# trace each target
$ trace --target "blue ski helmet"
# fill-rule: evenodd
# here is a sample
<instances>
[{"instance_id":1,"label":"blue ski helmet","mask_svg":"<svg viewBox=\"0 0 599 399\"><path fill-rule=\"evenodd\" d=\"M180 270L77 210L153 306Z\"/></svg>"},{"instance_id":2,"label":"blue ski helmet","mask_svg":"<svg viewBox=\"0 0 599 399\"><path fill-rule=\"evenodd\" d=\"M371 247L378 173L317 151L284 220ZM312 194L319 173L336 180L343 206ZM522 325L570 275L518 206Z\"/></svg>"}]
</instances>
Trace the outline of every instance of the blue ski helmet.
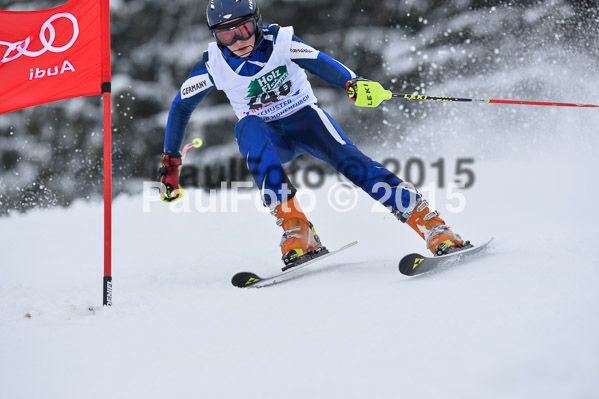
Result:
<instances>
[{"instance_id":1,"label":"blue ski helmet","mask_svg":"<svg viewBox=\"0 0 599 399\"><path fill-rule=\"evenodd\" d=\"M207 7L207 22L208 26L211 30L220 24L222 24L234 19L244 17L253 17L256 24L256 30L260 38L262 35L262 20L256 0L210 0Z\"/></svg>"}]
</instances>

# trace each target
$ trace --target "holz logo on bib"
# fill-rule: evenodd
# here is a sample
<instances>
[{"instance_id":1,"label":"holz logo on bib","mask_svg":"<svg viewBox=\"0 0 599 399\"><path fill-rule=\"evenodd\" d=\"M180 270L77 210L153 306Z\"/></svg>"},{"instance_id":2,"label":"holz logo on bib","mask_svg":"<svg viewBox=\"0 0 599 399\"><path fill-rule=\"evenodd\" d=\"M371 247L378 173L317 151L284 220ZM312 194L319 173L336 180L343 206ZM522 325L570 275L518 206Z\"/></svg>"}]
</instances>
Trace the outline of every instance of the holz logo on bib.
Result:
<instances>
[{"instance_id":1,"label":"holz logo on bib","mask_svg":"<svg viewBox=\"0 0 599 399\"><path fill-rule=\"evenodd\" d=\"M258 96L265 93L269 92L281 86L285 81L289 75L286 64L277 68L263 76L259 78L254 80L250 83L247 97L249 98Z\"/></svg>"}]
</instances>

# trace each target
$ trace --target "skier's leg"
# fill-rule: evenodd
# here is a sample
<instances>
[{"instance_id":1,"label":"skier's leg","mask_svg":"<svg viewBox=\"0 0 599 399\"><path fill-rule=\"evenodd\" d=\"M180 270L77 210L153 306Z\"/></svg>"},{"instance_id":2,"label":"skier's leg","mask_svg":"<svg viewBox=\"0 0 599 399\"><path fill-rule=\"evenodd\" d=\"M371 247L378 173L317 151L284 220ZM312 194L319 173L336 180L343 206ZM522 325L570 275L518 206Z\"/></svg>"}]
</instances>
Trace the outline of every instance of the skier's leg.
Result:
<instances>
[{"instance_id":1,"label":"skier's leg","mask_svg":"<svg viewBox=\"0 0 599 399\"><path fill-rule=\"evenodd\" d=\"M373 198L394 211L399 218L407 219L419 201L421 196L411 185L404 183L401 179L377 162L371 159L357 149L337 124L328 115L325 111L316 106L305 108L280 122L284 122L284 126L277 126L278 130L283 131L285 137L295 148L319 158L331 165L356 185L360 187Z\"/></svg>"},{"instance_id":2,"label":"skier's leg","mask_svg":"<svg viewBox=\"0 0 599 399\"><path fill-rule=\"evenodd\" d=\"M293 158L294 154L290 146L277 134L273 131L259 118L255 116L247 116L239 121L235 127L236 139L241 153L257 186L261 191L263 202L268 207L274 206L295 194L295 189L290 182L282 166L283 163Z\"/></svg>"},{"instance_id":3,"label":"skier's leg","mask_svg":"<svg viewBox=\"0 0 599 399\"><path fill-rule=\"evenodd\" d=\"M315 105L304 109L293 115L295 122L300 128L294 127L291 123L286 129L286 137L295 147L312 154L326 161L355 184L360 187L374 199L386 206L400 220L407 223L423 238L427 241L427 247L435 254L446 252L449 248L461 246L463 242L460 237L453 232L438 215L437 211L430 212L427 203L413 186L404 182L398 177L385 168L378 162L372 160L355 147L339 127L327 113Z\"/></svg>"},{"instance_id":4,"label":"skier's leg","mask_svg":"<svg viewBox=\"0 0 599 399\"><path fill-rule=\"evenodd\" d=\"M240 151L245 160L257 186L261 189L262 198L265 205L271 208L271 213L276 216L278 225L282 227L285 232L281 243L281 250L286 268L300 263L300 259L309 259L317 254L325 252L311 224L303 213L295 196L296 190L287 177L281 164L294 158L297 154L296 150L275 131L269 128L266 123L256 116L249 116L240 120L235 127L236 137Z\"/></svg>"}]
</instances>

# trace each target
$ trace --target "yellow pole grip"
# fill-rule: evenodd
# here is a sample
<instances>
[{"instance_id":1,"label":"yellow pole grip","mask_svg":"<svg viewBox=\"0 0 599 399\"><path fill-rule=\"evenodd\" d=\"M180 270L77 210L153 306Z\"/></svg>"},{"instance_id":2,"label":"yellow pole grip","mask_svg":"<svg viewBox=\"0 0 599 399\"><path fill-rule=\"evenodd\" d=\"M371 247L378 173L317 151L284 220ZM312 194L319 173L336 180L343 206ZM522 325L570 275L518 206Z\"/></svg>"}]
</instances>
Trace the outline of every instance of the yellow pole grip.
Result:
<instances>
[{"instance_id":1,"label":"yellow pole grip","mask_svg":"<svg viewBox=\"0 0 599 399\"><path fill-rule=\"evenodd\" d=\"M383 88L378 82L370 81L359 81L356 83L355 94L356 100L354 105L361 107L372 107L370 108L378 107L384 100L388 100L392 98L392 92Z\"/></svg>"}]
</instances>

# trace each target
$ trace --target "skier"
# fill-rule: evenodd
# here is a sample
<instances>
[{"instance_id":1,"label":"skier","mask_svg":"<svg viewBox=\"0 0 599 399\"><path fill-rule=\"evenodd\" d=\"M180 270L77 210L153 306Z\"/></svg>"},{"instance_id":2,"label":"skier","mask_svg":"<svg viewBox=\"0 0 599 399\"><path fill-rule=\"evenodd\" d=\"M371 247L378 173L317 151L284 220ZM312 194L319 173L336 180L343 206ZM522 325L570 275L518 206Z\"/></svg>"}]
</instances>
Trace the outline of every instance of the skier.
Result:
<instances>
[{"instance_id":1,"label":"skier","mask_svg":"<svg viewBox=\"0 0 599 399\"><path fill-rule=\"evenodd\" d=\"M362 153L327 113L319 107L304 70L309 71L329 83L344 89L353 101L371 100L370 89L383 90L379 84L359 77L344 65L310 46L295 36L292 27L281 27L275 24L263 26L256 0L210 0L207 9L207 23L216 41L211 43L182 86L172 105L169 116L159 177L164 186L160 196L166 201L177 200L183 192L179 184L179 174L182 163L180 150L191 113L212 89L216 88L225 92L239 120L235 127L235 135L239 149L261 193L263 201L284 231L281 243L282 259L285 265L284 270L327 252L294 195L296 191L288 179L281 165L306 152L328 163L376 200L382 203L401 221L408 224L424 239L429 250L437 256L472 246L451 230L414 188Z\"/></svg>"}]
</instances>

